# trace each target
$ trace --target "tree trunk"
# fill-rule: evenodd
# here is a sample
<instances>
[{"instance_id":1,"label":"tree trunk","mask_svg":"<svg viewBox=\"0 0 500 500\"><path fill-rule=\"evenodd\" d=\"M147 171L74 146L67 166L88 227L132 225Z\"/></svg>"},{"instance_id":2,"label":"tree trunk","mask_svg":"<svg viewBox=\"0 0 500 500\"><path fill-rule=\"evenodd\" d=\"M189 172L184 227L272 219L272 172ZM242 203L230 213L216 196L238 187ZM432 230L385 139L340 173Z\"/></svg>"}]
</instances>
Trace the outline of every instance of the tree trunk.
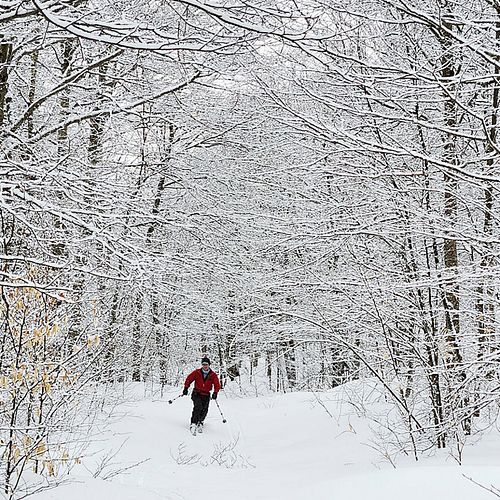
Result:
<instances>
[{"instance_id":1,"label":"tree trunk","mask_svg":"<svg viewBox=\"0 0 500 500\"><path fill-rule=\"evenodd\" d=\"M68 76L71 70L71 65L76 46L75 45L74 40L65 39L62 43L61 68L62 77ZM68 89L64 89L61 93L59 99L59 113L61 124L68 118L69 114L70 101ZM58 137L59 157L61 157L68 153L67 138L68 140L68 127L65 124L58 129Z\"/></svg>"},{"instance_id":2,"label":"tree trunk","mask_svg":"<svg viewBox=\"0 0 500 500\"><path fill-rule=\"evenodd\" d=\"M443 32L441 40L443 54L441 58L441 77L440 82L444 91L444 115L447 131L445 139L443 159L451 166L444 174L444 214L446 222L452 230L456 226L458 209L457 199L458 181L452 170L458 163L457 138L453 131L457 129L457 103L454 97L457 73L454 60L452 43L447 34ZM459 298L459 289L456 277L458 265L458 253L456 240L452 233L449 237L445 237L443 247L443 259L445 276L443 287L443 303L445 314L445 331L447 347L448 362L449 366L459 366L462 362L462 357L458 343L458 338L460 333ZM444 29L451 30L453 25L443 22Z\"/></svg>"},{"instance_id":3,"label":"tree trunk","mask_svg":"<svg viewBox=\"0 0 500 500\"><path fill-rule=\"evenodd\" d=\"M8 83L9 69L12 59L13 46L12 43L4 41L2 35L0 35L0 133L3 129L7 114L7 102L6 102L8 90Z\"/></svg>"},{"instance_id":4,"label":"tree trunk","mask_svg":"<svg viewBox=\"0 0 500 500\"><path fill-rule=\"evenodd\" d=\"M494 186L488 181L484 190L484 209L483 229L485 242L479 265L482 272L482 283L478 286L476 304L478 327L478 359L479 365L483 370L486 377L491 379L493 372L491 360L487 359L494 351L498 350L495 340L496 324L495 287L488 283L489 278L487 270L495 266L494 250L490 242L493 236L494 216ZM494 75L491 108L491 115L487 137L488 141L485 148L485 152L487 157L485 175L493 175L495 168L497 145L498 112L500 103L500 57L495 56ZM497 43L500 43L500 20L495 23L495 36ZM497 18L500 19L500 4L494 2ZM476 407L474 415L479 416L481 411ZM479 382L478 380L476 393L480 392Z\"/></svg>"},{"instance_id":5,"label":"tree trunk","mask_svg":"<svg viewBox=\"0 0 500 500\"><path fill-rule=\"evenodd\" d=\"M283 344L284 353L285 369L289 388L293 390L296 385L297 381L296 353L295 351L296 347L293 339Z\"/></svg>"},{"instance_id":6,"label":"tree trunk","mask_svg":"<svg viewBox=\"0 0 500 500\"><path fill-rule=\"evenodd\" d=\"M36 98L37 80L38 68L39 52L38 50L33 52L32 57L32 66L31 70L29 90L28 99L29 100L28 107L32 105ZM32 137L34 133L34 113L29 113L27 120L27 133L28 139Z\"/></svg>"},{"instance_id":7,"label":"tree trunk","mask_svg":"<svg viewBox=\"0 0 500 500\"><path fill-rule=\"evenodd\" d=\"M141 346L142 342L141 335L141 319L143 306L141 294L139 293L136 299L136 314L133 321L132 334L132 347L131 345L132 353L132 381L137 382L141 381L142 363L142 351Z\"/></svg>"}]
</instances>

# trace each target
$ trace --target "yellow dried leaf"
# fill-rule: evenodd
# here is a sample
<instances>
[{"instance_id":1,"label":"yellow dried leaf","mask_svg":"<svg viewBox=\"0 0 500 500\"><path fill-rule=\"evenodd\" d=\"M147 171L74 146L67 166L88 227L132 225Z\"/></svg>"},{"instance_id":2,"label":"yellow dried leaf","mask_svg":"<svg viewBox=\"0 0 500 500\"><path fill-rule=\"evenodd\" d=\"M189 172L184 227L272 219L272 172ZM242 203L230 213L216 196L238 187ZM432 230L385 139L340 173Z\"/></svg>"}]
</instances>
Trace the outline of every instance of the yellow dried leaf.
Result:
<instances>
[{"instance_id":1,"label":"yellow dried leaf","mask_svg":"<svg viewBox=\"0 0 500 500\"><path fill-rule=\"evenodd\" d=\"M29 448L31 446L32 442L32 440L30 436L28 435L24 435L22 439L22 442L25 448Z\"/></svg>"},{"instance_id":2,"label":"yellow dried leaf","mask_svg":"<svg viewBox=\"0 0 500 500\"><path fill-rule=\"evenodd\" d=\"M47 450L46 444L44 442L40 442L36 448L35 453L36 455L40 455L44 454Z\"/></svg>"},{"instance_id":3,"label":"yellow dried leaf","mask_svg":"<svg viewBox=\"0 0 500 500\"><path fill-rule=\"evenodd\" d=\"M3 375L1 376L0 377L0 388L7 388L8 386L9 381L7 377Z\"/></svg>"},{"instance_id":4,"label":"yellow dried leaf","mask_svg":"<svg viewBox=\"0 0 500 500\"><path fill-rule=\"evenodd\" d=\"M11 378L14 383L16 383L19 379L20 372L19 372L17 368L13 367L12 369ZM22 374L21 377L22 379Z\"/></svg>"},{"instance_id":5,"label":"yellow dried leaf","mask_svg":"<svg viewBox=\"0 0 500 500\"><path fill-rule=\"evenodd\" d=\"M54 465L52 461L50 460L45 460L44 459L43 464L47 471L49 476L54 476Z\"/></svg>"},{"instance_id":6,"label":"yellow dried leaf","mask_svg":"<svg viewBox=\"0 0 500 500\"><path fill-rule=\"evenodd\" d=\"M40 343L43 339L43 333L41 329L35 328L33 331L33 343L35 344Z\"/></svg>"},{"instance_id":7,"label":"yellow dried leaf","mask_svg":"<svg viewBox=\"0 0 500 500\"><path fill-rule=\"evenodd\" d=\"M99 335L91 335L93 336L88 336L87 341L87 347L90 349L94 347L97 347L100 343L100 339Z\"/></svg>"}]
</instances>

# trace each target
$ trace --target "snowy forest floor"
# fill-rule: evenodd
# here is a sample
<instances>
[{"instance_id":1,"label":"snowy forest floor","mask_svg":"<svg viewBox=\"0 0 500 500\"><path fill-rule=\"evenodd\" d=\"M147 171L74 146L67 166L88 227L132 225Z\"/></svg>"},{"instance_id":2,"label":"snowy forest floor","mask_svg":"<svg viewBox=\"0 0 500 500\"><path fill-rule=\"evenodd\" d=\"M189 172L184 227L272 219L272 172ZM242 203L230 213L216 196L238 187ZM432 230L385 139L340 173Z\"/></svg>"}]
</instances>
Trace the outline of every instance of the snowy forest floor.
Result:
<instances>
[{"instance_id":1,"label":"snowy forest floor","mask_svg":"<svg viewBox=\"0 0 500 500\"><path fill-rule=\"evenodd\" d=\"M219 500L298 499L379 500L401 499L408 500L475 500L492 499L496 496L470 481L465 475L488 487L493 484L500 487L500 438L496 429L491 429L481 439L466 447L461 467L447 450L415 462L411 457L399 458L395 466L384 457L373 429L373 422L361 416L345 400L342 389L317 394L306 392L249 397L220 394L220 406L228 423L223 423L216 405L212 401L203 434L193 437L187 429L192 405L189 397L179 398L169 406L168 399L178 394L178 389L167 392L162 400L143 396L136 386L135 397L115 408L108 430L92 443L82 464L74 467L66 484L30 497L39 500L116 500L192 500L202 498L215 498Z\"/></svg>"}]
</instances>

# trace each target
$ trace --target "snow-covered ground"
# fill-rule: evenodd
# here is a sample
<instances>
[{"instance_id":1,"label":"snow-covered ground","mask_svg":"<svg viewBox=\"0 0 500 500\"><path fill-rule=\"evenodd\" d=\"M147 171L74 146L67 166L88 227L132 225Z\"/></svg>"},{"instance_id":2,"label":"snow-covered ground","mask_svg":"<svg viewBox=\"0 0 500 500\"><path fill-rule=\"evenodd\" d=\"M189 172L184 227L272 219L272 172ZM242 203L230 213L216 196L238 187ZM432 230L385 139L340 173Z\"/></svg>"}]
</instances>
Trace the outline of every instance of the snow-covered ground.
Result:
<instances>
[{"instance_id":1,"label":"snow-covered ground","mask_svg":"<svg viewBox=\"0 0 500 500\"><path fill-rule=\"evenodd\" d=\"M410 458L397 461L395 469L374 444L370 421L355 414L343 398L341 389L322 394L297 393L251 397L220 396L220 406L228 423L224 423L216 405L211 403L204 433L194 437L187 431L192 402L188 397L180 398L170 405L167 400L179 393L175 389L165 395L164 401L140 397L115 409L114 421L101 439L92 444L88 456L72 470L68 483L30 497L39 500L190 500L215 497L219 500L307 500L388 500L392 499L417 500L473 500L494 499L495 495L474 484L469 477L487 487L500 484L500 439L496 430L492 430L480 441L466 448L462 467L446 452L416 462ZM120 474L114 475L117 470L129 468ZM102 472L95 478L96 472L101 466Z\"/></svg>"}]
</instances>

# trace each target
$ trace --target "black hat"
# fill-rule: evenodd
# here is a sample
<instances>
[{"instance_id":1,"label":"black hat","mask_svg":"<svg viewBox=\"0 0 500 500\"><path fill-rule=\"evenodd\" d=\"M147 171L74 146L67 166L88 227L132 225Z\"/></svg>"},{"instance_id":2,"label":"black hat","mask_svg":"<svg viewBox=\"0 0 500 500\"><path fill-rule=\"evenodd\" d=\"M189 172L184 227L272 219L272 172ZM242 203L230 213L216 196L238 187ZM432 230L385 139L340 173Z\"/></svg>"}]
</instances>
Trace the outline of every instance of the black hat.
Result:
<instances>
[{"instance_id":1,"label":"black hat","mask_svg":"<svg viewBox=\"0 0 500 500\"><path fill-rule=\"evenodd\" d=\"M210 364L210 361L208 357L203 357L201 360L202 365L203 363L207 363Z\"/></svg>"}]
</instances>

